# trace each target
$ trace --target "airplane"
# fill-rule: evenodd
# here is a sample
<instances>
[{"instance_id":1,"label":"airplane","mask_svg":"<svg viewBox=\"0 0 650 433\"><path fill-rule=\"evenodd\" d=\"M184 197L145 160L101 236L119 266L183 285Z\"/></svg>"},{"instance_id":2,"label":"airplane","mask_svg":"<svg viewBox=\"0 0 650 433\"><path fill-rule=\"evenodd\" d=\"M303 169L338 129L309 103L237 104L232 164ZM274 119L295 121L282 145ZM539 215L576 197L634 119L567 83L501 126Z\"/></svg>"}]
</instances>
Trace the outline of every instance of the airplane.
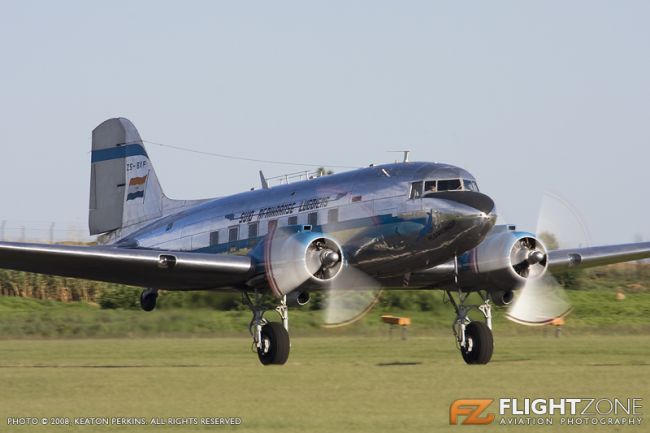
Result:
<instances>
[{"instance_id":1,"label":"airplane","mask_svg":"<svg viewBox=\"0 0 650 433\"><path fill-rule=\"evenodd\" d=\"M332 324L345 324L357 318L373 304L361 295L383 289L443 290L455 312L452 328L461 356L467 364L488 364L493 354L492 305L509 305L508 317L518 323L541 326L571 311L565 297L552 282L551 272L650 258L650 242L556 250L548 250L537 234L517 230L513 225L496 225L497 213L493 199L479 190L477 181L467 170L451 165L427 162L403 162L378 165L271 186L260 171L261 188L219 198L199 200L174 200L165 196L137 128L126 118L112 118L98 125L92 132L89 220L90 235L98 235L98 245L87 246L0 242L0 268L125 284L143 288L139 299L143 311L155 309L159 290L239 291L253 315L249 328L260 363L267 365L284 365L289 358L288 308L307 304L311 292L331 293L333 301L328 304ZM265 312L276 310L281 321L267 321ZM476 292L482 301L474 306L467 297ZM470 311L482 314L482 320L471 320ZM352 301L356 298L366 299L358 306Z\"/></svg>"}]
</instances>

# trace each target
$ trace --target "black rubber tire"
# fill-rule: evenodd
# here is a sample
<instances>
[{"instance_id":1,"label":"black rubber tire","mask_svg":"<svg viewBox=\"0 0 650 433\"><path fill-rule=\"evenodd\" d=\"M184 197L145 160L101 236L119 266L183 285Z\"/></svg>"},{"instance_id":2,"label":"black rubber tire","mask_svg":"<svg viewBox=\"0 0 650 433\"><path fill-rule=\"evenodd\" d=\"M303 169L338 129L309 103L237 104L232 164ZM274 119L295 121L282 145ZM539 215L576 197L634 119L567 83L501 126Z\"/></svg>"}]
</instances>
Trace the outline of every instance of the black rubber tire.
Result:
<instances>
[{"instance_id":1,"label":"black rubber tire","mask_svg":"<svg viewBox=\"0 0 650 433\"><path fill-rule=\"evenodd\" d=\"M143 291L140 296L140 305L143 310L147 312L154 310L156 306L158 294L154 292L155 293L148 293L145 295L146 291Z\"/></svg>"},{"instance_id":2,"label":"black rubber tire","mask_svg":"<svg viewBox=\"0 0 650 433\"><path fill-rule=\"evenodd\" d=\"M261 334L262 340L264 344L268 344L268 349L265 353L263 349L258 349L258 356L261 363L265 365L281 365L287 362L290 350L290 341L288 332L282 325L281 323L271 322L266 324L262 327Z\"/></svg>"},{"instance_id":3,"label":"black rubber tire","mask_svg":"<svg viewBox=\"0 0 650 433\"><path fill-rule=\"evenodd\" d=\"M465 326L465 337L468 342L468 347L471 346L471 349L461 348L461 353L463 358L467 364L487 364L491 359L493 352L493 336L491 331L484 322L474 321Z\"/></svg>"}]
</instances>

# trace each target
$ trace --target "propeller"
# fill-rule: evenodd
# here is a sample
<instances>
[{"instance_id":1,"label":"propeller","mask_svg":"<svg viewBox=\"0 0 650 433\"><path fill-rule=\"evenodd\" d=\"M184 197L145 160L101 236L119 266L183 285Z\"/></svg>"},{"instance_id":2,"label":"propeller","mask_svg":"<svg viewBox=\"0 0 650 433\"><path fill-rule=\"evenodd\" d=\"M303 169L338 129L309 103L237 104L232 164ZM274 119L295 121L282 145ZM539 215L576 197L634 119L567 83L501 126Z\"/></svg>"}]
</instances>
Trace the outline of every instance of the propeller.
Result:
<instances>
[{"instance_id":1,"label":"propeller","mask_svg":"<svg viewBox=\"0 0 650 433\"><path fill-rule=\"evenodd\" d=\"M565 291L553 276L547 274L538 278L530 279L519 291L515 296L515 299L506 315L507 318L514 322L525 325L536 326L548 324L557 319L565 316L570 313L572 309Z\"/></svg>"},{"instance_id":2,"label":"propeller","mask_svg":"<svg viewBox=\"0 0 650 433\"><path fill-rule=\"evenodd\" d=\"M325 327L336 327L348 325L362 318L378 302L380 291L380 284L371 277L348 263L345 252L346 250L332 234L313 231L300 231L295 227L274 228L269 232L265 253L266 272L271 288L276 296L283 296L302 286L308 289L315 287L322 289L324 297L323 307L323 323Z\"/></svg>"},{"instance_id":3,"label":"propeller","mask_svg":"<svg viewBox=\"0 0 650 433\"><path fill-rule=\"evenodd\" d=\"M533 326L547 324L570 313L572 309L567 295L564 289L547 269L547 251L542 242L545 241L550 249L560 249L559 239L563 242L562 248L579 247L589 246L589 234L578 212L566 200L555 194L544 192L535 234L543 241L538 241L533 238L525 238L519 241L511 253L511 262L516 272L528 280L518 292L506 315L507 318L517 323Z\"/></svg>"},{"instance_id":4,"label":"propeller","mask_svg":"<svg viewBox=\"0 0 650 433\"><path fill-rule=\"evenodd\" d=\"M349 265L337 279L331 282L325 291L325 295L323 325L328 328L334 328L348 325L361 319L376 305L380 298L380 284L374 279L363 272Z\"/></svg>"}]
</instances>

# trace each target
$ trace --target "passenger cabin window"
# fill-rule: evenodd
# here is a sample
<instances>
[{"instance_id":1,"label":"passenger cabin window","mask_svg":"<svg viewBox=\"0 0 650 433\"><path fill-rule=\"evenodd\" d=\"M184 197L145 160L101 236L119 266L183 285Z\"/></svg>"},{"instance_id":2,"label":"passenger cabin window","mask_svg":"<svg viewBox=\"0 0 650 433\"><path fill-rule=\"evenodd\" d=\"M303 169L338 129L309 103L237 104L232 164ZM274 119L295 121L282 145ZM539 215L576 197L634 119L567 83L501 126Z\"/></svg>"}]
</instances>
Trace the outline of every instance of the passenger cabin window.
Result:
<instances>
[{"instance_id":1,"label":"passenger cabin window","mask_svg":"<svg viewBox=\"0 0 650 433\"><path fill-rule=\"evenodd\" d=\"M217 231L212 231L214 232L210 232L209 244L210 246L214 246L219 244L219 232Z\"/></svg>"},{"instance_id":2,"label":"passenger cabin window","mask_svg":"<svg viewBox=\"0 0 650 433\"><path fill-rule=\"evenodd\" d=\"M250 223L248 226L248 237L249 239L256 238L258 235L258 227L259 223L255 222L256 223Z\"/></svg>"},{"instance_id":3,"label":"passenger cabin window","mask_svg":"<svg viewBox=\"0 0 650 433\"><path fill-rule=\"evenodd\" d=\"M338 222L339 212L338 208L333 208L328 211L328 224L336 223Z\"/></svg>"},{"instance_id":4,"label":"passenger cabin window","mask_svg":"<svg viewBox=\"0 0 650 433\"><path fill-rule=\"evenodd\" d=\"M313 227L317 225L318 223L318 214L317 212L313 212L308 214L308 224L312 226Z\"/></svg>"},{"instance_id":5,"label":"passenger cabin window","mask_svg":"<svg viewBox=\"0 0 650 433\"><path fill-rule=\"evenodd\" d=\"M288 219L288 226L297 225L298 221L298 220L296 215L292 216L291 215Z\"/></svg>"},{"instance_id":6,"label":"passenger cabin window","mask_svg":"<svg viewBox=\"0 0 650 433\"><path fill-rule=\"evenodd\" d=\"M239 227L238 226L234 226L229 228L229 242L233 242L238 240L239 231Z\"/></svg>"},{"instance_id":7,"label":"passenger cabin window","mask_svg":"<svg viewBox=\"0 0 650 433\"><path fill-rule=\"evenodd\" d=\"M422 196L422 192L423 182L421 181L419 182L414 182L411 184L410 197L412 199L416 199L421 197Z\"/></svg>"}]
</instances>

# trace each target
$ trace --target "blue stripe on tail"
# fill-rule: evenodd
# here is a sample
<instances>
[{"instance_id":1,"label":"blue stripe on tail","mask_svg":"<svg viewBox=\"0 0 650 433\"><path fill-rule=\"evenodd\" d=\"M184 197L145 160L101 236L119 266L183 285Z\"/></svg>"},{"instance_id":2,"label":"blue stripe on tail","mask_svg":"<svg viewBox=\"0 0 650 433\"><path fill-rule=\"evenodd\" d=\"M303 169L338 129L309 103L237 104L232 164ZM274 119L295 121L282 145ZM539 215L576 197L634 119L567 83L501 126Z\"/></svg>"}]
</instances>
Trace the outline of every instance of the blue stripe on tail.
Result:
<instances>
[{"instance_id":1,"label":"blue stripe on tail","mask_svg":"<svg viewBox=\"0 0 650 433\"><path fill-rule=\"evenodd\" d=\"M123 158L139 155L148 156L143 146L137 143L108 148L92 151L91 156L91 163L93 163Z\"/></svg>"}]
</instances>

